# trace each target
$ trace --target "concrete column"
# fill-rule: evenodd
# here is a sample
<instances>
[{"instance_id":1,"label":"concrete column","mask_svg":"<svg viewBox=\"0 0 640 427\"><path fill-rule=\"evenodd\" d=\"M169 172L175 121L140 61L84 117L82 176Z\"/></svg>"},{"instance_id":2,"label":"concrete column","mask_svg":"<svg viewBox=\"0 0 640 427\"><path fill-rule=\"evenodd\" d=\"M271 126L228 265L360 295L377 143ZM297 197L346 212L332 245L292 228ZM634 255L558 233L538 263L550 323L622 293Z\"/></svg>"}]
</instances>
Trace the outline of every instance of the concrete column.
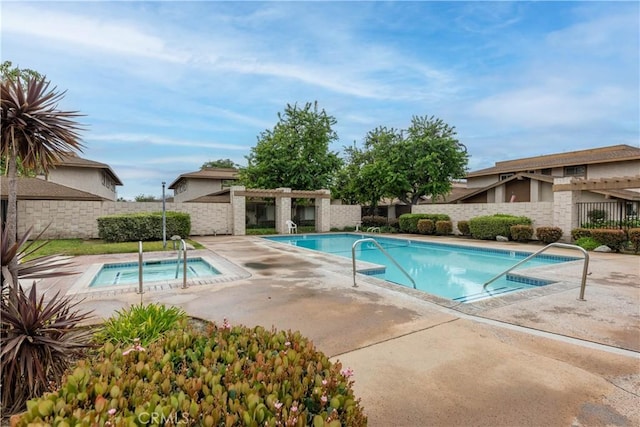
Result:
<instances>
[{"instance_id":1,"label":"concrete column","mask_svg":"<svg viewBox=\"0 0 640 427\"><path fill-rule=\"evenodd\" d=\"M330 198L315 198L316 212L316 231L321 232L326 232L330 231L331 225L331 202ZM324 194L330 194L330 190L319 190Z\"/></svg>"},{"instance_id":2,"label":"concrete column","mask_svg":"<svg viewBox=\"0 0 640 427\"><path fill-rule=\"evenodd\" d=\"M232 229L231 231L233 235L246 235L246 197L244 196L238 196L234 193L246 190L244 186L232 186L230 190L231 212L232 220L231 218L232 225Z\"/></svg>"},{"instance_id":3,"label":"concrete column","mask_svg":"<svg viewBox=\"0 0 640 427\"><path fill-rule=\"evenodd\" d=\"M534 179L530 179L530 202L536 202L540 201L539 190L540 181Z\"/></svg>"},{"instance_id":4,"label":"concrete column","mask_svg":"<svg viewBox=\"0 0 640 427\"><path fill-rule=\"evenodd\" d=\"M291 188L278 188L278 190L284 193L281 197L277 197L275 201L275 221L276 229L277 233L283 234L288 232L288 228L286 224L286 220L291 220L291 197L285 193L291 193Z\"/></svg>"},{"instance_id":5,"label":"concrete column","mask_svg":"<svg viewBox=\"0 0 640 427\"><path fill-rule=\"evenodd\" d=\"M504 203L505 201L505 185L501 185L494 188L495 192L495 196L494 202L497 203Z\"/></svg>"},{"instance_id":6,"label":"concrete column","mask_svg":"<svg viewBox=\"0 0 640 427\"><path fill-rule=\"evenodd\" d=\"M578 227L577 203L580 201L580 191L557 191L553 193L553 225L562 229L563 233L562 241L571 242L571 230ZM564 178L554 178L554 184L567 184L571 182L572 177L568 177Z\"/></svg>"}]
</instances>

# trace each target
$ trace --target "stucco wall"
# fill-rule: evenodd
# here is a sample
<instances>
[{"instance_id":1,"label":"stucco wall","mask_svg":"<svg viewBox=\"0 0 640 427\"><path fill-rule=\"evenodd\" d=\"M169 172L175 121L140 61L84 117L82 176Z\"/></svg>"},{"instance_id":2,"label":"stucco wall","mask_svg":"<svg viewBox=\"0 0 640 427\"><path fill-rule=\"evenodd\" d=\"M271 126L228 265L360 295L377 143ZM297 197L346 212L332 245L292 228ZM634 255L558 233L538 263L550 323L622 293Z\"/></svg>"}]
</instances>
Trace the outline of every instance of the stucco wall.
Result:
<instances>
[{"instance_id":1,"label":"stucco wall","mask_svg":"<svg viewBox=\"0 0 640 427\"><path fill-rule=\"evenodd\" d=\"M102 184L103 170L94 168L77 168L61 167L59 168L50 170L47 179L48 181L93 194L112 200L117 200L115 186L113 191Z\"/></svg>"},{"instance_id":2,"label":"stucco wall","mask_svg":"<svg viewBox=\"0 0 640 427\"><path fill-rule=\"evenodd\" d=\"M190 179L186 178L186 191L179 193L174 192L174 200L177 202L182 202L192 200L218 191L222 189L222 180L208 179Z\"/></svg>"},{"instance_id":3,"label":"stucco wall","mask_svg":"<svg viewBox=\"0 0 640 427\"><path fill-rule=\"evenodd\" d=\"M30 226L34 226L34 233L38 233L51 223L43 238L98 238L97 218L106 215L142 212L162 212L162 202L127 202L97 201L93 202L81 201L48 201L20 200L18 204L18 216L19 220L18 229L19 234L23 234ZM166 210L189 213L191 218L191 235L228 234L232 233L231 212L231 205L227 203L166 203Z\"/></svg>"},{"instance_id":4,"label":"stucco wall","mask_svg":"<svg viewBox=\"0 0 640 427\"><path fill-rule=\"evenodd\" d=\"M640 170L640 161L636 160L637 161L632 161L587 165L587 178L590 179L631 176L637 176Z\"/></svg>"},{"instance_id":5,"label":"stucco wall","mask_svg":"<svg viewBox=\"0 0 640 427\"><path fill-rule=\"evenodd\" d=\"M461 220L469 220L475 217L487 215L492 215L498 213L529 217L533 222L533 227L550 226L554 225L554 202L521 202L519 203L489 203L485 204L481 203L459 204L429 204L413 206L412 213L435 213L446 214L450 217L454 227L454 232L458 232L457 226L457 222Z\"/></svg>"}]
</instances>

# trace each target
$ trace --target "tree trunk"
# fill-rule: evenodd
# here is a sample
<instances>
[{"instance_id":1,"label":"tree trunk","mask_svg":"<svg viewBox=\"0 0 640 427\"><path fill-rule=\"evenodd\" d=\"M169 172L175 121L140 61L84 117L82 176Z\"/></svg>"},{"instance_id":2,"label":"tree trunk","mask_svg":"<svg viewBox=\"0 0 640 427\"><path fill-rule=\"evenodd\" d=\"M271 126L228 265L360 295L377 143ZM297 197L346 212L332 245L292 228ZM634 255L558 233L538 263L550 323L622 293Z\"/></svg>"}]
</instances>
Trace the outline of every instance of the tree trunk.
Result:
<instances>
[{"instance_id":1,"label":"tree trunk","mask_svg":"<svg viewBox=\"0 0 640 427\"><path fill-rule=\"evenodd\" d=\"M17 158L13 152L8 157L8 199L7 214L5 226L7 229L8 245L11 246L17 241ZM17 286L18 280L18 265L17 258L14 257L9 263L9 271L10 271L14 287Z\"/></svg>"}]
</instances>

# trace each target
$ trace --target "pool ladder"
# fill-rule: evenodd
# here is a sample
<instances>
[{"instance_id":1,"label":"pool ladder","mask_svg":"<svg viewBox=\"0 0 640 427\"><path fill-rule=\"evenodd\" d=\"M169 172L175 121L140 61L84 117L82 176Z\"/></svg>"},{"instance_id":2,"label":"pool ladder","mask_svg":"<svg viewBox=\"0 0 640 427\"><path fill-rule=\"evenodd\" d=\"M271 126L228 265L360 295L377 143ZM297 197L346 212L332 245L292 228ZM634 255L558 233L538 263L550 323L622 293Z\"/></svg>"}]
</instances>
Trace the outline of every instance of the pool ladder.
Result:
<instances>
[{"instance_id":1,"label":"pool ladder","mask_svg":"<svg viewBox=\"0 0 640 427\"><path fill-rule=\"evenodd\" d=\"M356 280L356 263L355 250L358 245L365 242L370 242L374 244L389 260L393 262L395 266L399 268L402 273L410 280L412 284L414 289L416 289L416 284L414 280L404 268L373 238L363 238L365 239L360 239L354 242L352 246L352 256L353 278L353 287L357 287Z\"/></svg>"},{"instance_id":2,"label":"pool ladder","mask_svg":"<svg viewBox=\"0 0 640 427\"><path fill-rule=\"evenodd\" d=\"M181 255L183 258L183 284L182 288L185 289L187 288L187 252L186 243L184 239L180 239L180 246L178 252L175 277L177 280L179 273L180 261Z\"/></svg>"},{"instance_id":3,"label":"pool ladder","mask_svg":"<svg viewBox=\"0 0 640 427\"><path fill-rule=\"evenodd\" d=\"M556 243L551 243L522 260L503 272L494 277L485 283L484 282L483 288L485 291L487 286L499 278L538 255L552 247L560 247L562 248L578 250L582 252L584 256L584 261L581 285L579 300L584 301L584 297L586 285L586 278L588 274L589 255L586 250L579 246L575 245L555 242Z\"/></svg>"}]
</instances>

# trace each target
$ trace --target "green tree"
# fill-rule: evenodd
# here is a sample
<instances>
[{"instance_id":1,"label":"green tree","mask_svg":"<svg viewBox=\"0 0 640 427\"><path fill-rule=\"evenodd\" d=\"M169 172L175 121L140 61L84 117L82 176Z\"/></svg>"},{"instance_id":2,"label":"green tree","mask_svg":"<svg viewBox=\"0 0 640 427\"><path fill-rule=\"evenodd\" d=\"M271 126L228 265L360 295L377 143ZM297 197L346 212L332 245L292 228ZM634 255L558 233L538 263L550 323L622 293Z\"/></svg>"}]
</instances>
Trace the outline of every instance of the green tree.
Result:
<instances>
[{"instance_id":1,"label":"green tree","mask_svg":"<svg viewBox=\"0 0 640 427\"><path fill-rule=\"evenodd\" d=\"M201 169L210 168L237 168L238 166L237 164L230 159L217 159L219 160L209 161L204 163L201 167Z\"/></svg>"},{"instance_id":2,"label":"green tree","mask_svg":"<svg viewBox=\"0 0 640 427\"><path fill-rule=\"evenodd\" d=\"M414 116L408 129L399 143L392 145L390 154L387 158L390 163L391 178L388 182L387 194L397 198L406 203L414 205L424 196L430 196L434 200L449 193L451 189L451 180L465 178L468 161L468 154L465 146L457 140L455 128L447 124L439 118L423 116Z\"/></svg>"},{"instance_id":3,"label":"green tree","mask_svg":"<svg viewBox=\"0 0 640 427\"><path fill-rule=\"evenodd\" d=\"M271 188L286 187L296 190L311 190L331 187L336 171L341 167L341 161L337 153L330 151L330 144L338 139L337 134L332 128L336 123L336 119L326 113L324 109L319 110L317 102L305 104L302 108L288 103L283 113L278 113L278 122L273 129L263 131L258 138L257 144L246 157L248 161L248 166L239 170L240 181L243 185L253 188Z\"/></svg>"},{"instance_id":4,"label":"green tree","mask_svg":"<svg viewBox=\"0 0 640 427\"><path fill-rule=\"evenodd\" d=\"M332 189L332 197L341 199L344 203L368 205L373 212L384 195L384 172L379 169L373 159L373 153L365 149L360 149L355 146L343 148L346 154L344 164L337 174L334 187Z\"/></svg>"},{"instance_id":5,"label":"green tree","mask_svg":"<svg viewBox=\"0 0 640 427\"><path fill-rule=\"evenodd\" d=\"M152 195L151 195L140 194L134 197L135 202L155 202L162 201L162 197L156 197Z\"/></svg>"},{"instance_id":6,"label":"green tree","mask_svg":"<svg viewBox=\"0 0 640 427\"><path fill-rule=\"evenodd\" d=\"M374 209L382 197L393 197L411 205L416 204L424 196L430 196L434 199L449 193L451 189L451 180L465 177L468 157L465 147L455 138L456 130L437 118L413 116L409 129L403 131L393 128L379 127L367 133L362 151L354 147L347 152L347 165L340 171L335 194L342 198L369 205Z\"/></svg>"},{"instance_id":7,"label":"green tree","mask_svg":"<svg viewBox=\"0 0 640 427\"><path fill-rule=\"evenodd\" d=\"M82 145L79 138L80 125L74 120L81 115L74 111L62 111L58 109L58 103L64 96L64 92L57 92L57 88L49 89L50 84L45 77L32 70L23 70L12 66L11 62L6 61L1 65L0 98L0 112L2 127L0 154L6 161L6 172L8 179L8 200L6 224L8 244L13 244L17 237L17 187L18 167L19 163L25 171L41 171L46 173L50 167L59 161L62 155L75 150L82 150ZM17 282L17 262L15 259L8 267Z\"/></svg>"}]
</instances>

